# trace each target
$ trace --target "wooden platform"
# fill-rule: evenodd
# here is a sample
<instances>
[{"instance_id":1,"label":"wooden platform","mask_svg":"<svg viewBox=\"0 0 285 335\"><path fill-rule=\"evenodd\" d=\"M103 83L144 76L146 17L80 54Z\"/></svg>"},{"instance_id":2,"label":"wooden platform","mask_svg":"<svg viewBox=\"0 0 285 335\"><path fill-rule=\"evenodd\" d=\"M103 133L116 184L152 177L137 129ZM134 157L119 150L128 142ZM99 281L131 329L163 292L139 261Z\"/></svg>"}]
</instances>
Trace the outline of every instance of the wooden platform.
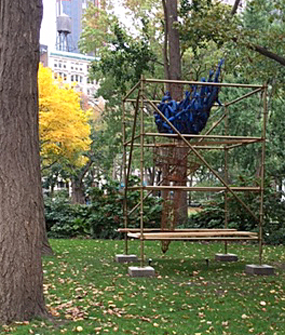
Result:
<instances>
[{"instance_id":1,"label":"wooden platform","mask_svg":"<svg viewBox=\"0 0 285 335\"><path fill-rule=\"evenodd\" d=\"M144 231L143 240L183 240L194 241L201 240L224 241L229 241L252 240L258 240L258 234L253 232L238 231L234 229L191 229L187 230L163 231L150 232ZM128 231L128 237L137 239L141 239L141 235L139 231L135 232Z\"/></svg>"}]
</instances>

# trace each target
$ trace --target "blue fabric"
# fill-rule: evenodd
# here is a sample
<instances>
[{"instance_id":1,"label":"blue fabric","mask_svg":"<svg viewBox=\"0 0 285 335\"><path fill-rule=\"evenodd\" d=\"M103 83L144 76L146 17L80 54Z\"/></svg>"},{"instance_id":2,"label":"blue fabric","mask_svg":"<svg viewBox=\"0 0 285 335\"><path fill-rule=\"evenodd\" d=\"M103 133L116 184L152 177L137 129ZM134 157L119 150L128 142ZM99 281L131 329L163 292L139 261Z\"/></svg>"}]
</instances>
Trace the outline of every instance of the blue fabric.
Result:
<instances>
[{"instance_id":1,"label":"blue fabric","mask_svg":"<svg viewBox=\"0 0 285 335\"><path fill-rule=\"evenodd\" d=\"M165 95L158 106L158 108L163 114L178 130L181 134L199 134L205 127L210 114L210 110L216 101L220 106L221 104L218 98L219 87L215 86L206 86L192 85L191 90L185 92L185 97L182 101L178 103L171 98L170 92L165 92ZM158 113L154 113L155 122L160 133L175 133L172 129L161 117ZM219 63L215 76L214 75L214 71L211 70L207 81L204 77L200 80L203 82L219 82L219 78L222 65L224 61L223 58Z\"/></svg>"}]
</instances>

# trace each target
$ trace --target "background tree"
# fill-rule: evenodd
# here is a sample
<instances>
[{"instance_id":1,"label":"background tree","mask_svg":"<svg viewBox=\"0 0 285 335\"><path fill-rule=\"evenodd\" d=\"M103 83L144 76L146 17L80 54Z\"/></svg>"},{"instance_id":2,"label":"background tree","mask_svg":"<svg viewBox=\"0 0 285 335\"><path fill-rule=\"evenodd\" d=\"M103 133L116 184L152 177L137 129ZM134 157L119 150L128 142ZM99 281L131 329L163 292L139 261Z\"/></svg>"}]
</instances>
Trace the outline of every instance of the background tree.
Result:
<instances>
[{"instance_id":1,"label":"background tree","mask_svg":"<svg viewBox=\"0 0 285 335\"><path fill-rule=\"evenodd\" d=\"M1 177L0 188L0 259L1 263L0 276L0 322L22 321L46 314L43 293L43 279L41 259L41 252L44 218L40 168L39 145L37 74L39 58L39 35L42 16L42 2L38 0L32 0L28 2L20 0L11 5L11 1L4 0L0 2L0 132L0 173Z\"/></svg>"},{"instance_id":2,"label":"background tree","mask_svg":"<svg viewBox=\"0 0 285 335\"><path fill-rule=\"evenodd\" d=\"M54 81L51 70L40 65L38 78L39 84L40 129L41 153L42 168L45 178L51 181L51 187L55 180L54 175L61 176L65 175L65 180L71 179L72 195L73 203L84 203L84 198L82 181L85 175L92 164L92 153L87 154L90 148L91 141L90 137L91 129L89 122L92 112L82 110L80 101L81 97L74 89L65 84L60 78Z\"/></svg>"},{"instance_id":3,"label":"background tree","mask_svg":"<svg viewBox=\"0 0 285 335\"><path fill-rule=\"evenodd\" d=\"M169 28L179 29L179 47L174 47L176 52L180 47L181 70L181 77L186 80L200 80L202 76L207 77L210 69L214 69L219 59L225 57L226 61L222 73L222 81L259 84L266 81L269 85L269 107L268 134L271 139L268 152L267 172L280 187L283 182L277 177L282 175L283 167L281 150L278 145L282 146L283 140L281 129L277 124L282 112L282 98L284 82L284 67L282 63L282 59L284 52L284 15L282 15L282 1L256 0L248 1L244 12L236 13L237 0L234 7L210 0L195 1L183 0L179 1L177 14L179 18L176 23L169 25L167 10L172 11L167 6L175 2L144 0L145 1L127 0L122 2L133 20L133 27L136 27L136 34L128 34L126 28L122 29L128 38L123 37L119 43L119 37L113 38L114 46L109 39L106 48L101 49L103 56L97 66L93 66L93 72L102 83L102 88L108 100L114 102L112 112L106 120L109 129L116 129L119 138L119 124L115 125L114 120L120 122L119 112L120 90L126 91L131 78L139 79L134 75L134 69L138 64L130 60L132 42L138 45L146 40L148 49L153 53L154 59L147 64L153 67L151 72L145 68L139 70L158 78L170 78L170 35ZM248 99L236 107L232 106L233 110L230 122L232 134L259 132L260 126L260 96L255 96ZM235 154L229 158L232 170L231 181L239 184L241 175L253 173L258 178L259 162L252 164L252 157L259 157L259 150L257 146L253 146L251 151L246 148L236 149ZM195 172L194 177L195 182L206 185L218 183L202 164ZM205 157L215 168L223 174L223 158L220 152L206 152ZM221 94L221 101L228 101L234 98L243 91L222 89ZM154 99L161 98L163 92L159 89L148 90ZM220 110L213 109L211 117L212 122L219 117ZM204 196L193 194L194 199ZM248 113L249 108L252 112L249 117ZM180 66L178 60L175 65ZM127 64L133 65L130 69ZM110 115L116 115L114 119Z\"/></svg>"},{"instance_id":4,"label":"background tree","mask_svg":"<svg viewBox=\"0 0 285 335\"><path fill-rule=\"evenodd\" d=\"M61 80L57 81L53 79L51 70L40 65L39 72L39 98L40 120L40 130L41 150L42 168L44 169L61 160L68 160L70 164L82 166L84 162L83 152L88 150L91 142L90 137L90 126L88 122L88 112L84 112L81 108L80 103L80 95L72 88L62 82Z\"/></svg>"}]
</instances>

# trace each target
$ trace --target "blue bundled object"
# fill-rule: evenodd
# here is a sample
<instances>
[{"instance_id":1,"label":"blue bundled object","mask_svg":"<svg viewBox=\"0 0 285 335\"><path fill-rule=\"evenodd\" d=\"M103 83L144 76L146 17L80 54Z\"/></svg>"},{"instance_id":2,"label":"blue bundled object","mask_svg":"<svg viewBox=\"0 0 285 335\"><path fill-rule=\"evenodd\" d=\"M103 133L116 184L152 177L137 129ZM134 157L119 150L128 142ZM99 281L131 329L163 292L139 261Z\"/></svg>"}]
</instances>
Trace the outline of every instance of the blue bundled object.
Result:
<instances>
[{"instance_id":1,"label":"blue bundled object","mask_svg":"<svg viewBox=\"0 0 285 335\"><path fill-rule=\"evenodd\" d=\"M163 114L175 127L181 134L199 134L205 127L210 114L210 110L216 101L220 106L221 104L218 98L219 88L218 86L207 86L197 87L197 85L191 85L191 91L185 91L185 97L182 101L178 103L171 98L170 92L165 92L165 95L158 106L158 108ZM155 122L160 133L175 133L172 129L161 117L158 113L155 113ZM214 71L210 70L208 81L204 78L201 79L202 82L218 82L221 70L221 67L224 62L223 58L219 63L215 76L214 75Z\"/></svg>"}]
</instances>

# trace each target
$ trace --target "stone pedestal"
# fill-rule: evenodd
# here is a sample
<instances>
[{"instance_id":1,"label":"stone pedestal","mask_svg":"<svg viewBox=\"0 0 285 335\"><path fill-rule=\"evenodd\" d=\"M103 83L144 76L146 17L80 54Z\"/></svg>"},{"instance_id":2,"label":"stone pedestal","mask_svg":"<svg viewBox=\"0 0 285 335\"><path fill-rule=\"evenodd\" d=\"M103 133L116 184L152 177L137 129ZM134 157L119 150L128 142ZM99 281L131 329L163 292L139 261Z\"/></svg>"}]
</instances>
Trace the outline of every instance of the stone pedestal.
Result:
<instances>
[{"instance_id":1,"label":"stone pedestal","mask_svg":"<svg viewBox=\"0 0 285 335\"><path fill-rule=\"evenodd\" d=\"M246 265L245 269L245 273L255 275L274 275L274 269L272 266L266 265L259 265L249 264L251 265Z\"/></svg>"},{"instance_id":2,"label":"stone pedestal","mask_svg":"<svg viewBox=\"0 0 285 335\"><path fill-rule=\"evenodd\" d=\"M138 262L138 260L137 256L132 254L132 255L117 254L115 257L115 261L119 263L125 263L134 262Z\"/></svg>"},{"instance_id":3,"label":"stone pedestal","mask_svg":"<svg viewBox=\"0 0 285 335\"><path fill-rule=\"evenodd\" d=\"M220 254L220 253L215 255L215 259L216 261L227 262L234 262L238 261L238 256L234 254Z\"/></svg>"},{"instance_id":4,"label":"stone pedestal","mask_svg":"<svg viewBox=\"0 0 285 335\"><path fill-rule=\"evenodd\" d=\"M154 268L150 267L151 266L141 267L132 267L132 266L128 268L128 274L132 277L151 277L155 276L155 272Z\"/></svg>"}]
</instances>

